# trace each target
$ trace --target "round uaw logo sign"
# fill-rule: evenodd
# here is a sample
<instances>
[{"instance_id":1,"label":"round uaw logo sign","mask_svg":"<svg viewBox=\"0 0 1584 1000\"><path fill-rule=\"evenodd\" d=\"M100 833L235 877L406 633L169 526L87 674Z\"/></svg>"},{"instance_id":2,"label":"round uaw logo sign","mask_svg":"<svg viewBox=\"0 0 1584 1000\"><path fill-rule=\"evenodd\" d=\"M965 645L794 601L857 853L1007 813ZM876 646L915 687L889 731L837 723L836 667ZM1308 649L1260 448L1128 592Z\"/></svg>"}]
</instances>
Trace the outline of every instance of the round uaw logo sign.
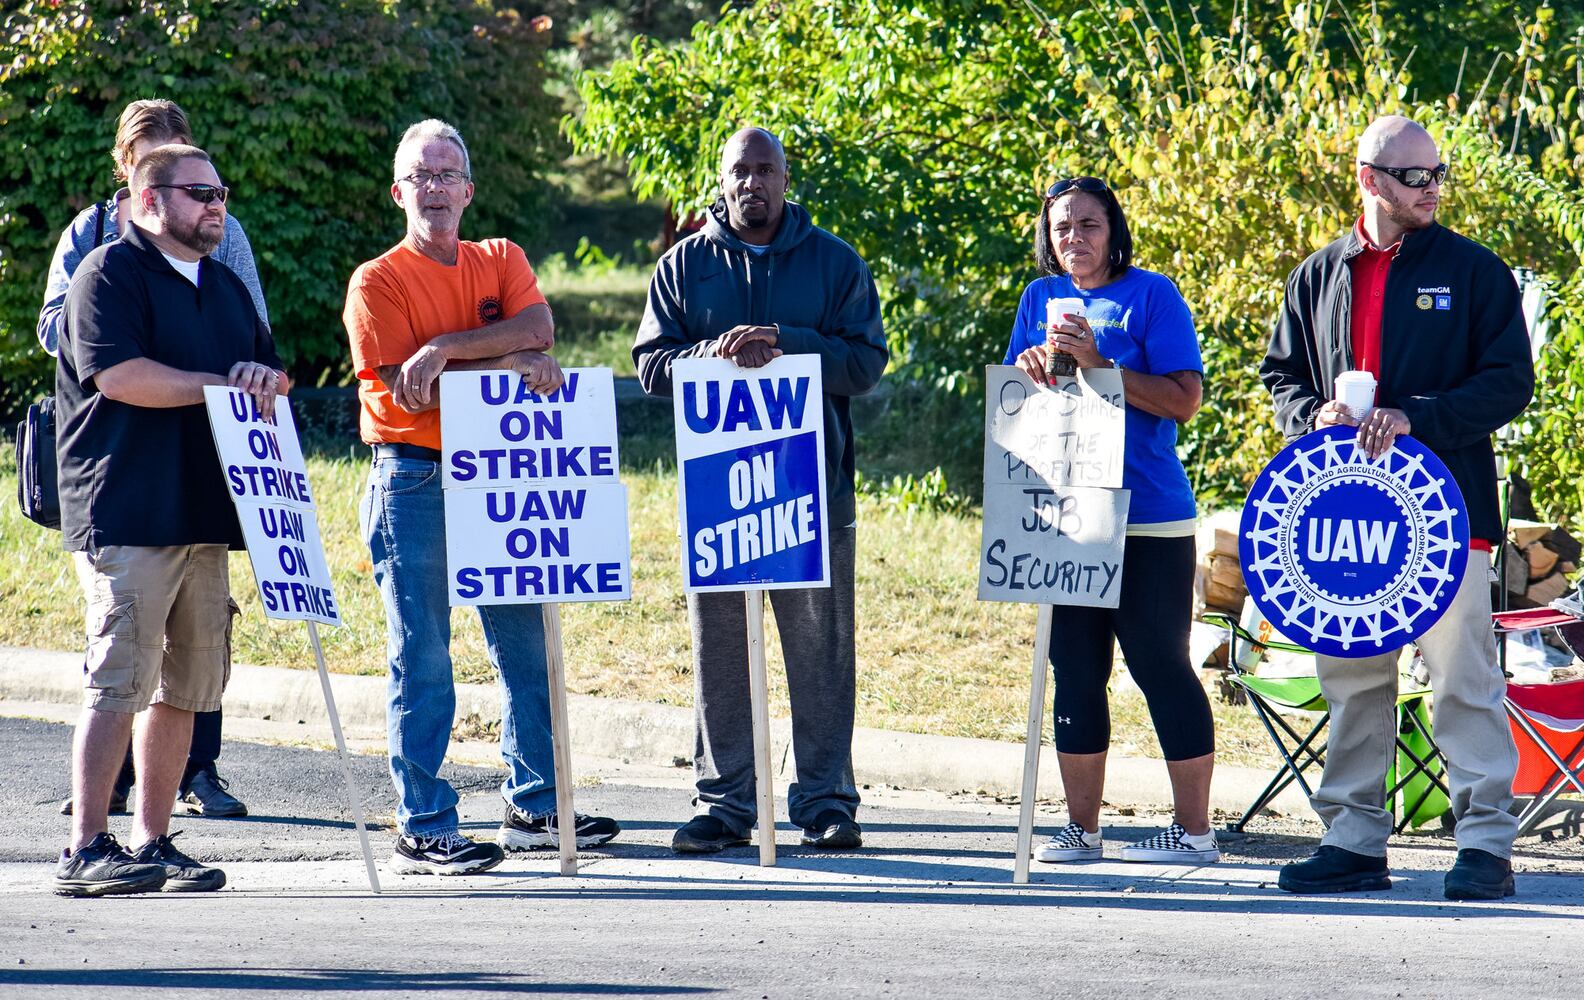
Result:
<instances>
[{"instance_id":1,"label":"round uaw logo sign","mask_svg":"<svg viewBox=\"0 0 1584 1000\"><path fill-rule=\"evenodd\" d=\"M1469 528L1461 494L1445 464L1412 437L1398 437L1391 451L1372 461L1356 444L1356 428L1336 426L1319 429L1288 445L1259 475L1244 507L1240 528L1240 559L1249 594L1268 619L1287 637L1319 653L1340 657L1364 657L1402 647L1427 631L1442 616L1461 582L1468 555Z\"/></svg>"}]
</instances>

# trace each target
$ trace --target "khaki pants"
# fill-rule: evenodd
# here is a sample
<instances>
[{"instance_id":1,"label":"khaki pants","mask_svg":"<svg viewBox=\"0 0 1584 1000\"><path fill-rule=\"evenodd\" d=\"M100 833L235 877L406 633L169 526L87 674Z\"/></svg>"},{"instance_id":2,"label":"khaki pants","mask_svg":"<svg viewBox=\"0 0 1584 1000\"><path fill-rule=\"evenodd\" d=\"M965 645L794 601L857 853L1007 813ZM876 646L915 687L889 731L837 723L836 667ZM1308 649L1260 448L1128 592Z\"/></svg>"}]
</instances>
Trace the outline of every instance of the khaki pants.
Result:
<instances>
[{"instance_id":1,"label":"khaki pants","mask_svg":"<svg viewBox=\"0 0 1584 1000\"><path fill-rule=\"evenodd\" d=\"M226 545L207 544L160 547L110 546L75 553L76 568L87 603L85 682L85 704L100 711L134 714L156 701L187 711L208 712L219 709L230 670L231 621L238 608L229 596Z\"/></svg>"},{"instance_id":2,"label":"khaki pants","mask_svg":"<svg viewBox=\"0 0 1584 1000\"><path fill-rule=\"evenodd\" d=\"M1485 553L1471 551L1462 583L1445 615L1419 640L1434 695L1434 737L1447 759L1447 777L1458 848L1477 848L1502 858L1510 857L1518 820L1508 812L1518 759L1503 707L1505 680L1497 663L1490 616L1490 565ZM1332 713L1323 780L1310 803L1327 827L1322 843L1365 855L1384 857L1393 819L1385 806L1385 775L1394 756L1399 650L1371 657L1352 659L1318 656L1317 676Z\"/></svg>"}]
</instances>

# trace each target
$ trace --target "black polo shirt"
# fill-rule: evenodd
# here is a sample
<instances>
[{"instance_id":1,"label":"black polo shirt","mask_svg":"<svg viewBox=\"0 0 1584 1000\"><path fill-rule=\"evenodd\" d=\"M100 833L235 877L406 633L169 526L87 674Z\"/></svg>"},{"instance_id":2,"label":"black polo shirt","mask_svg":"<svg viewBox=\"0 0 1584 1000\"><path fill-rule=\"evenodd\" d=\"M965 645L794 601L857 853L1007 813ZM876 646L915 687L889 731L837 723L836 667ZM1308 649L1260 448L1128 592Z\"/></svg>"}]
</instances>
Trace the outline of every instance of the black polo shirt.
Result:
<instances>
[{"instance_id":1,"label":"black polo shirt","mask_svg":"<svg viewBox=\"0 0 1584 1000\"><path fill-rule=\"evenodd\" d=\"M124 239L94 249L82 261L67 292L56 375L60 504L65 549L74 551L113 545L152 546L222 543L239 549L244 541L222 474L204 406L149 409L111 400L96 390L95 375L130 359L147 358L178 370L226 375L237 362L255 361L281 368L268 328L260 322L247 289L230 269L206 256L201 262L198 286L175 270L141 230L132 226Z\"/></svg>"}]
</instances>

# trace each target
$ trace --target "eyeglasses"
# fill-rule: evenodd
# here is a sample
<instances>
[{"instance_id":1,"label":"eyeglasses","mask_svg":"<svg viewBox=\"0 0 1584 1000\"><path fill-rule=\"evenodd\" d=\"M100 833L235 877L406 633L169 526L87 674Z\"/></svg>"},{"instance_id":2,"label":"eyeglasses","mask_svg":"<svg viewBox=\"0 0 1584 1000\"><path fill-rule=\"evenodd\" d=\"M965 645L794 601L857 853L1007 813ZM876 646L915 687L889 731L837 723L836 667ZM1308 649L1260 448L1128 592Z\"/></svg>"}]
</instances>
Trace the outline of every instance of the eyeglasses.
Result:
<instances>
[{"instance_id":1,"label":"eyeglasses","mask_svg":"<svg viewBox=\"0 0 1584 1000\"><path fill-rule=\"evenodd\" d=\"M432 182L438 181L442 186L450 187L458 185L469 180L468 174L459 170L450 169L437 172L432 172L425 170L418 170L399 179L407 182L417 188L424 188Z\"/></svg>"},{"instance_id":2,"label":"eyeglasses","mask_svg":"<svg viewBox=\"0 0 1584 1000\"><path fill-rule=\"evenodd\" d=\"M1417 189L1428 186L1433 179L1438 185L1444 182L1449 169L1446 163L1438 163L1434 168L1412 167L1404 168L1385 166L1365 161L1359 161L1362 165L1378 170L1392 177L1407 187Z\"/></svg>"},{"instance_id":3,"label":"eyeglasses","mask_svg":"<svg viewBox=\"0 0 1584 1000\"><path fill-rule=\"evenodd\" d=\"M196 201L202 204L209 204L217 200L222 204L226 203L229 193L229 189L223 185L219 186L201 183L191 184L159 184L147 185L151 188L183 190Z\"/></svg>"},{"instance_id":4,"label":"eyeglasses","mask_svg":"<svg viewBox=\"0 0 1584 1000\"><path fill-rule=\"evenodd\" d=\"M1045 197L1049 199L1053 199L1075 189L1084 192L1095 194L1107 193L1109 189L1103 180L1094 177L1084 176L1060 180L1054 183L1047 191Z\"/></svg>"}]
</instances>

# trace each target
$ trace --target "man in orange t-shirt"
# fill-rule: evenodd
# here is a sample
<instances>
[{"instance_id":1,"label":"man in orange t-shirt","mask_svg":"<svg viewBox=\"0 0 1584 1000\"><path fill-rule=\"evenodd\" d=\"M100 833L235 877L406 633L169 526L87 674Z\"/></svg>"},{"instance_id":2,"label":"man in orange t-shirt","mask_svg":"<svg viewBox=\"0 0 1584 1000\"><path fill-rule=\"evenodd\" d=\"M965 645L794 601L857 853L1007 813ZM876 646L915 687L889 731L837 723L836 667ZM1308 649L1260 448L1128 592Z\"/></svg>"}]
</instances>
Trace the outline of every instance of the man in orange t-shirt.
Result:
<instances>
[{"instance_id":1,"label":"man in orange t-shirt","mask_svg":"<svg viewBox=\"0 0 1584 1000\"><path fill-rule=\"evenodd\" d=\"M510 369L520 373L528 390L542 394L555 391L563 381L559 366L547 352L553 344L553 318L522 250L508 240L460 241L458 227L474 192L467 149L457 129L432 118L409 127L396 150L391 198L407 213L407 233L401 243L358 268L351 280L343 316L359 381L361 436L373 449L373 466L359 516L388 619L390 769L397 792L400 834L390 867L400 874L462 874L490 869L502 862L504 850L554 846L558 840L542 610L537 604L478 607L491 662L503 680L502 753L508 772L501 791L507 806L496 844L477 843L458 833L457 794L438 774L448 743L455 710L442 491L438 377L445 370ZM575 819L579 847L603 844L620 831L609 818L580 816Z\"/></svg>"}]
</instances>

